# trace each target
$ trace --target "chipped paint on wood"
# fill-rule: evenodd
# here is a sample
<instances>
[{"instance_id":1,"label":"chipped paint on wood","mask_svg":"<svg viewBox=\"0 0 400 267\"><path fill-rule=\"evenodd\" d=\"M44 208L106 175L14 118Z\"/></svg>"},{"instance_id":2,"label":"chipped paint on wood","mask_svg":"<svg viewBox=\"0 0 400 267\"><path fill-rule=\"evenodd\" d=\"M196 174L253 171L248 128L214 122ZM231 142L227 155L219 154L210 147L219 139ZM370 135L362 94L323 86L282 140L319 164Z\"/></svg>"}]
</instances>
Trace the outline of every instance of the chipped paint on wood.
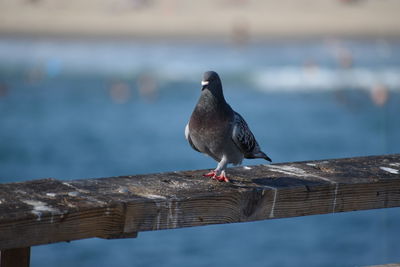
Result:
<instances>
[{"instance_id":1,"label":"chipped paint on wood","mask_svg":"<svg viewBox=\"0 0 400 267\"><path fill-rule=\"evenodd\" d=\"M393 168L387 167L381 167L379 168L387 172L394 174L399 174L399 170Z\"/></svg>"},{"instance_id":2,"label":"chipped paint on wood","mask_svg":"<svg viewBox=\"0 0 400 267\"><path fill-rule=\"evenodd\" d=\"M303 170L297 167L295 167L288 165L265 165L267 166L274 171L289 175L303 177L307 175L307 173Z\"/></svg>"},{"instance_id":3,"label":"chipped paint on wood","mask_svg":"<svg viewBox=\"0 0 400 267\"><path fill-rule=\"evenodd\" d=\"M275 188L273 188L274 194L273 201L271 207L271 212L270 210L269 218L274 218L274 212L277 198L278 192L279 191Z\"/></svg>"},{"instance_id":4,"label":"chipped paint on wood","mask_svg":"<svg viewBox=\"0 0 400 267\"><path fill-rule=\"evenodd\" d=\"M332 213L335 213L335 210L337 201L337 197L339 186L338 182L337 184L336 182L335 187L334 195L333 204Z\"/></svg>"},{"instance_id":5,"label":"chipped paint on wood","mask_svg":"<svg viewBox=\"0 0 400 267\"><path fill-rule=\"evenodd\" d=\"M60 213L60 211L58 209L50 207L45 203L41 201L33 200L20 200L24 203L29 205L33 207L32 211L30 212L37 216L37 220L40 221L42 216L43 212L47 212L51 213L51 215ZM52 215L51 218L53 218Z\"/></svg>"},{"instance_id":6,"label":"chipped paint on wood","mask_svg":"<svg viewBox=\"0 0 400 267\"><path fill-rule=\"evenodd\" d=\"M321 176L320 175L316 175L310 172L307 172L301 168L289 165L264 165L269 167L273 171L278 172L292 176L305 177L309 176L333 183L336 183L329 179ZM315 167L317 165L313 163L306 163L306 165Z\"/></svg>"}]
</instances>

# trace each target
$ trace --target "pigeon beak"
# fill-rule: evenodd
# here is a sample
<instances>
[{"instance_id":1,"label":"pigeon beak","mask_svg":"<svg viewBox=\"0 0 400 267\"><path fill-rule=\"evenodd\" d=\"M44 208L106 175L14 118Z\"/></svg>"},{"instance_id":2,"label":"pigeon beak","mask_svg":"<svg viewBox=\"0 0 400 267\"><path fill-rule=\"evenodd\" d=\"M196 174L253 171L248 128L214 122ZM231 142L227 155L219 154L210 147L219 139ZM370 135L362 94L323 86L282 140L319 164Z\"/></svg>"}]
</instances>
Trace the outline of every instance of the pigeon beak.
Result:
<instances>
[{"instance_id":1,"label":"pigeon beak","mask_svg":"<svg viewBox=\"0 0 400 267\"><path fill-rule=\"evenodd\" d=\"M205 86L207 86L209 82L207 81L201 81L201 86L202 86L201 90L205 90L203 89L207 87Z\"/></svg>"}]
</instances>

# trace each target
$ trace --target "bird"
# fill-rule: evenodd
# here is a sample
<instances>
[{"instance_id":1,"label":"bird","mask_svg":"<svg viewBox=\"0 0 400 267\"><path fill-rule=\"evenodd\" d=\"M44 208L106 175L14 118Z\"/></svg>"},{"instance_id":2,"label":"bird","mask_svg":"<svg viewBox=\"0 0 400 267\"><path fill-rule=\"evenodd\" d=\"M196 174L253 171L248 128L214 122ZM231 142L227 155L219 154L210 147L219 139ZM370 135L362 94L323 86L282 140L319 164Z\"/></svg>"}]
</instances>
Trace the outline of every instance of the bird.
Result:
<instances>
[{"instance_id":1,"label":"bird","mask_svg":"<svg viewBox=\"0 0 400 267\"><path fill-rule=\"evenodd\" d=\"M195 107L185 128L185 136L188 142L193 149L209 156L219 163L215 169L203 175L203 176L212 178L221 182L231 182L226 174L226 169L228 164L238 165L242 163L243 158L252 159L257 158L261 158L271 162L271 159L263 152L246 122L240 114L233 110L224 97L221 79L215 71L208 71L204 73L201 83L201 94Z\"/></svg>"}]
</instances>

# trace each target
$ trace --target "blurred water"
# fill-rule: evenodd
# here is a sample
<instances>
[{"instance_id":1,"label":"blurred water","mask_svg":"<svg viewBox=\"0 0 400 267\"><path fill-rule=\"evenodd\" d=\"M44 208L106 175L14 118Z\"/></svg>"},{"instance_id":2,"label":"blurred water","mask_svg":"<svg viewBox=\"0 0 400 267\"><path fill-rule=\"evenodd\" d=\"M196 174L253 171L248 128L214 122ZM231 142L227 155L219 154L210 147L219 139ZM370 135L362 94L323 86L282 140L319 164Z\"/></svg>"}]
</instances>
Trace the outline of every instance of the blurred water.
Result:
<instances>
[{"instance_id":1,"label":"blurred water","mask_svg":"<svg viewBox=\"0 0 400 267\"><path fill-rule=\"evenodd\" d=\"M228 102L245 117L261 145L274 162L279 162L396 153L400 152L400 42L383 40L352 40L272 41L237 47L222 43L181 43L169 41L154 43L141 41L71 40L1 38L0 43L0 182L7 182L49 177L64 179L87 178L190 169L214 168L216 163L191 149L184 138L183 131L200 92L200 79L205 70L214 69L221 74ZM218 226L141 233L137 239L108 241L95 239L32 248L32 266L244 266L356 266L400 261L400 250L398 246L400 209L388 209ZM243 164L262 164L261 160L247 161Z\"/></svg>"}]
</instances>

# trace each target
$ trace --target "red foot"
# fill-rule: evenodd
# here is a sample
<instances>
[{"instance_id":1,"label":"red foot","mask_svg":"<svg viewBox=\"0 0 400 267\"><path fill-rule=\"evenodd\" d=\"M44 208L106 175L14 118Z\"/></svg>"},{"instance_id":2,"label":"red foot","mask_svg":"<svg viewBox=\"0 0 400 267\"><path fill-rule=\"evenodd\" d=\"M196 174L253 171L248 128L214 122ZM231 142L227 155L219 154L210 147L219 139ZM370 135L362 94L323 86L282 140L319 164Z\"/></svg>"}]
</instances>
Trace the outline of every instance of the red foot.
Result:
<instances>
[{"instance_id":1,"label":"red foot","mask_svg":"<svg viewBox=\"0 0 400 267\"><path fill-rule=\"evenodd\" d=\"M202 175L205 177L212 177L213 178L217 176L215 171L211 171L208 173Z\"/></svg>"},{"instance_id":2,"label":"red foot","mask_svg":"<svg viewBox=\"0 0 400 267\"><path fill-rule=\"evenodd\" d=\"M230 182L230 180L223 174L222 174L219 176L212 177L215 179L221 182Z\"/></svg>"},{"instance_id":3,"label":"red foot","mask_svg":"<svg viewBox=\"0 0 400 267\"><path fill-rule=\"evenodd\" d=\"M202 175L205 177L209 177L218 181L223 182L230 182L230 181L227 176L226 178L224 171L221 175L218 176L216 171L214 170L215 171L211 171L208 173Z\"/></svg>"}]
</instances>

